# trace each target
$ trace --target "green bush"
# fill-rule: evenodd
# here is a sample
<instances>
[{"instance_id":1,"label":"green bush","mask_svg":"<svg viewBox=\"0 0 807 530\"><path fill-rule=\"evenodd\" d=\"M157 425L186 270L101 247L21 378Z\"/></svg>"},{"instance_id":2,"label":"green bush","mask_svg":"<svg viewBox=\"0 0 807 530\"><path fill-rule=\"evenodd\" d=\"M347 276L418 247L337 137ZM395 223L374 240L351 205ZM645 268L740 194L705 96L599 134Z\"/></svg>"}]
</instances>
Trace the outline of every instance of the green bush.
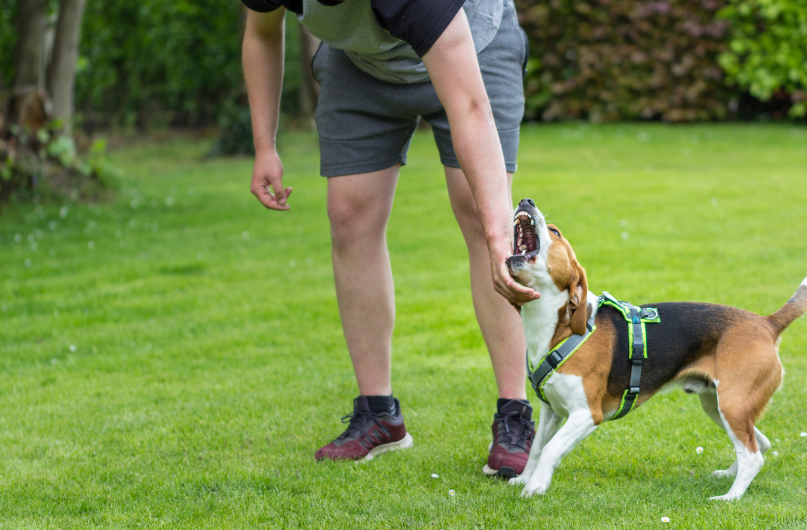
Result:
<instances>
[{"instance_id":1,"label":"green bush","mask_svg":"<svg viewBox=\"0 0 807 530\"><path fill-rule=\"evenodd\" d=\"M807 113L807 3L803 0L729 0L729 4L719 12L719 17L729 22L732 28L729 48L719 56L719 62L727 74L727 82L749 91L753 96L768 102L778 91L786 91L793 103L788 113L793 117L804 117Z\"/></svg>"},{"instance_id":2,"label":"green bush","mask_svg":"<svg viewBox=\"0 0 807 530\"><path fill-rule=\"evenodd\" d=\"M675 122L721 119L727 115L728 90L724 84L723 73L717 63L717 56L726 49L727 21L715 19L715 12L724 5L714 0L573 0L517 0L521 24L530 38L532 60L528 64L526 88L528 118L548 120L569 119L588 119L595 121L630 119L658 119Z\"/></svg>"}]
</instances>

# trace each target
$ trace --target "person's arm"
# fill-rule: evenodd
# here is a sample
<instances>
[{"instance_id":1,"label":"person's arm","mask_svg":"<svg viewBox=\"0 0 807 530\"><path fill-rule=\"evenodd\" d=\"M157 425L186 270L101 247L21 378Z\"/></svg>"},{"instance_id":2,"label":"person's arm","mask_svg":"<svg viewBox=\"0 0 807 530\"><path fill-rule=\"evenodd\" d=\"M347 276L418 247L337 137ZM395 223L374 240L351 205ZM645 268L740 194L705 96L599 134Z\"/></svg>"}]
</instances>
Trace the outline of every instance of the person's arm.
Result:
<instances>
[{"instance_id":1,"label":"person's arm","mask_svg":"<svg viewBox=\"0 0 807 530\"><path fill-rule=\"evenodd\" d=\"M266 13L248 10L246 26L242 49L242 60L251 113L254 144L256 153L251 184L251 191L265 207L275 210L287 210L291 207L286 202L293 188L282 188L283 167L276 150L276 135L280 110L280 100L282 87L284 54L284 22L285 8L280 8Z\"/></svg>"},{"instance_id":2,"label":"person's arm","mask_svg":"<svg viewBox=\"0 0 807 530\"><path fill-rule=\"evenodd\" d=\"M504 260L512 254L512 236L513 210L509 193L505 163L489 100L484 86L470 29L463 8L459 10L440 36L422 57L438 96L447 113L454 147L460 165L467 179L477 205L487 240L495 289L510 302L519 305L539 298L540 294L515 282L509 272Z\"/></svg>"}]
</instances>

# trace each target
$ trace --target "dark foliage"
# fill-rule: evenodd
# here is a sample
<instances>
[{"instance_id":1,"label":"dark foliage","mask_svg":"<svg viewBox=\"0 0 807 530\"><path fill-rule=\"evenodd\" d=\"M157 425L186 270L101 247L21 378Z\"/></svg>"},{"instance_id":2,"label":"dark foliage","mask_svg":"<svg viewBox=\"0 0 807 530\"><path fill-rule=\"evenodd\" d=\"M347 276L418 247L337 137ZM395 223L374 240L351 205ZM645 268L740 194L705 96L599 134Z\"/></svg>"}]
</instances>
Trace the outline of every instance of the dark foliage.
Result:
<instances>
[{"instance_id":1,"label":"dark foliage","mask_svg":"<svg viewBox=\"0 0 807 530\"><path fill-rule=\"evenodd\" d=\"M721 119L726 116L732 95L724 85L723 73L717 63L717 56L726 49L728 23L714 16L724 4L714 0L573 0L516 0L523 26L531 41L531 59L526 84L528 118L545 120L584 119L603 121L626 119L658 119L675 122Z\"/></svg>"}]
</instances>

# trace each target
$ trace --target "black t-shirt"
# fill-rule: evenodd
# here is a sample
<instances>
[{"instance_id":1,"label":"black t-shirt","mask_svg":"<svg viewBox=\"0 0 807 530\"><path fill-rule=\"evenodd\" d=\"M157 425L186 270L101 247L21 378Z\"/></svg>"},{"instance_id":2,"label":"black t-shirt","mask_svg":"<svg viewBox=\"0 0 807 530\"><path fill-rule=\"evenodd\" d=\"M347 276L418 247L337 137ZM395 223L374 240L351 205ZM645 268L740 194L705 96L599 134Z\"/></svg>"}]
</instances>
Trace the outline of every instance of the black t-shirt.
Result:
<instances>
[{"instance_id":1,"label":"black t-shirt","mask_svg":"<svg viewBox=\"0 0 807 530\"><path fill-rule=\"evenodd\" d=\"M410 44L420 58L427 52L442 34L464 4L464 0L370 0L379 25L393 36ZM303 0L242 0L243 4L253 11L265 13L283 7L300 15L303 11ZM322 5L336 5L341 2L333 0L319 0Z\"/></svg>"}]
</instances>

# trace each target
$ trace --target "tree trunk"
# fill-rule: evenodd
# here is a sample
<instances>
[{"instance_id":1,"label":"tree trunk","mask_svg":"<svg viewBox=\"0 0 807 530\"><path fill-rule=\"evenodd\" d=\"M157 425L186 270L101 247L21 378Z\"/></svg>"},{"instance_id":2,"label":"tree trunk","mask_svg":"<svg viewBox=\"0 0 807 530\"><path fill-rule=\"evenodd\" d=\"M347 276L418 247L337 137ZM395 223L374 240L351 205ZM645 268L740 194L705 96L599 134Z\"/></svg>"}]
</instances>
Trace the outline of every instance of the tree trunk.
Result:
<instances>
[{"instance_id":1,"label":"tree trunk","mask_svg":"<svg viewBox=\"0 0 807 530\"><path fill-rule=\"evenodd\" d=\"M47 21L46 6L46 0L19 0L17 19L18 41L15 60L15 79L14 83L15 89L28 87L32 88L43 87L43 67L44 33Z\"/></svg>"},{"instance_id":2,"label":"tree trunk","mask_svg":"<svg viewBox=\"0 0 807 530\"><path fill-rule=\"evenodd\" d=\"M299 55L301 63L300 68L301 76L299 100L299 111L301 120L308 125L314 126L314 114L317 102L319 90L319 86L313 76L311 65L313 57L320 43L319 39L313 36L303 25L298 23L300 46L300 51Z\"/></svg>"},{"instance_id":3,"label":"tree trunk","mask_svg":"<svg viewBox=\"0 0 807 530\"><path fill-rule=\"evenodd\" d=\"M81 23L86 0L61 0L58 22L54 41L52 57L48 71L47 82L48 91L53 102L53 117L62 122L65 132L70 133L72 125L75 73L76 64L78 59Z\"/></svg>"}]
</instances>

